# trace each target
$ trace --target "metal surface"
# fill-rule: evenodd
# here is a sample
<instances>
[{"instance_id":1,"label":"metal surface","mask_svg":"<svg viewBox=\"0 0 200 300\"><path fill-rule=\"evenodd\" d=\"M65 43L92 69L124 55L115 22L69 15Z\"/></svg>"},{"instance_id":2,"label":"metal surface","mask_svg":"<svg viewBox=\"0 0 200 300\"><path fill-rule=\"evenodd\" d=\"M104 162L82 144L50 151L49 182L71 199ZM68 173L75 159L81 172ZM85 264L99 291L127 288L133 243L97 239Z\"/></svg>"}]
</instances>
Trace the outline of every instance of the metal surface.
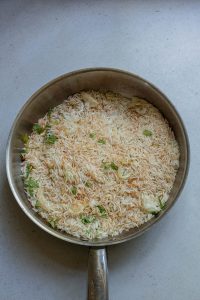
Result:
<instances>
[{"instance_id":1,"label":"metal surface","mask_svg":"<svg viewBox=\"0 0 200 300\"><path fill-rule=\"evenodd\" d=\"M184 185L187 175L189 164L189 144L186 132L182 121L178 113L175 108L165 95L149 82L133 74L119 70L102 68L96 69L86 69L66 74L50 82L37 91L24 105L16 118L10 133L7 149L6 163L8 180L12 191L18 203L27 216L41 228L56 237L72 243L88 246L102 246L121 243L136 237L144 232L161 219L173 205L180 193ZM51 108L59 104L70 95L79 91L90 89L102 91L110 90L121 94L127 97L138 96L147 100L159 109L164 116L168 121L174 132L180 148L180 166L165 210L160 213L157 218L153 218L149 221L138 228L134 228L115 237L111 237L99 240L86 241L63 232L57 231L49 226L38 214L33 211L24 191L23 183L20 174L20 152L23 145L19 138L22 133L31 133L32 125ZM98 255L93 255L90 259L91 263L95 266L95 262L91 258L97 259Z\"/></svg>"},{"instance_id":2,"label":"metal surface","mask_svg":"<svg viewBox=\"0 0 200 300\"><path fill-rule=\"evenodd\" d=\"M107 273L107 256L106 249L103 247L97 248L91 247L89 251L88 266L88 300L107 300L108 298L108 294Z\"/></svg>"}]
</instances>

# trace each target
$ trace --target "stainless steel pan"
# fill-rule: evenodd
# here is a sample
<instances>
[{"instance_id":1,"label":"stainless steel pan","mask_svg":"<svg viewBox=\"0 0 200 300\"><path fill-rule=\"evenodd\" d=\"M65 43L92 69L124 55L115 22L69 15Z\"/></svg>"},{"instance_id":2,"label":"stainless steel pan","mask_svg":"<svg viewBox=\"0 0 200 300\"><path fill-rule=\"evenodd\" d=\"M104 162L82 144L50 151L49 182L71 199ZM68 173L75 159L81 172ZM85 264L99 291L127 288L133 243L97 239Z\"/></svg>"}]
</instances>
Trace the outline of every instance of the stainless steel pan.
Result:
<instances>
[{"instance_id":1,"label":"stainless steel pan","mask_svg":"<svg viewBox=\"0 0 200 300\"><path fill-rule=\"evenodd\" d=\"M27 216L42 229L54 236L68 242L82 245L90 247L89 253L88 274L88 299L104 300L108 298L107 269L106 246L127 241L140 235L161 219L173 205L183 188L187 175L189 163L189 145L186 131L182 121L178 113L173 105L163 93L149 82L133 74L121 70L104 68L95 68L93 69L85 69L69 73L59 77L53 80L38 90L25 104L20 111L15 120L10 133L7 149L6 163L8 180L12 191L18 203ZM56 230L52 228L37 214L33 211L24 191L23 183L20 174L20 152L23 145L18 136L24 133L30 133L33 124L51 108L59 104L71 94L84 90L90 90L92 89L102 91L110 90L121 94L127 97L138 96L147 100L159 109L164 116L168 121L174 132L180 147L180 166L166 208L160 214L138 228L134 228L121 234L114 238L109 237L101 240L86 241Z\"/></svg>"}]
</instances>

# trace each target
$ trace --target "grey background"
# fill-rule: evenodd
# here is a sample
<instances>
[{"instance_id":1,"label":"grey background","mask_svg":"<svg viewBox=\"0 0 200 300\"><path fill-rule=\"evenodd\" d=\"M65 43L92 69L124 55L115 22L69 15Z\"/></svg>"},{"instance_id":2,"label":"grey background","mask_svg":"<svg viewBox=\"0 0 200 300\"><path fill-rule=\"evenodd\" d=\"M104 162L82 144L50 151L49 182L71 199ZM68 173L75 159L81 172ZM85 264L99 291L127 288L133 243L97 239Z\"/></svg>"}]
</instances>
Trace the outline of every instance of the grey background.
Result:
<instances>
[{"instance_id":1,"label":"grey background","mask_svg":"<svg viewBox=\"0 0 200 300\"><path fill-rule=\"evenodd\" d=\"M32 300L75 299L85 299L88 249L65 243L54 238L41 231L23 214L13 198L7 183L5 169L5 151L8 134L12 123L20 108L31 94L48 81L63 73L80 68L102 66L119 68L131 71L151 81L168 95L182 116L189 134L191 146L191 167L187 184L179 200L173 209L163 220L147 233L135 240L108 249L109 259L110 300L142 300L153 299L200 300L200 247L199 170L200 160L199 115L200 111L199 96L200 78L199 74L200 62L200 1L194 1L52 1L0 1L0 6L0 159L1 175L0 224L0 300L27 299Z\"/></svg>"}]
</instances>

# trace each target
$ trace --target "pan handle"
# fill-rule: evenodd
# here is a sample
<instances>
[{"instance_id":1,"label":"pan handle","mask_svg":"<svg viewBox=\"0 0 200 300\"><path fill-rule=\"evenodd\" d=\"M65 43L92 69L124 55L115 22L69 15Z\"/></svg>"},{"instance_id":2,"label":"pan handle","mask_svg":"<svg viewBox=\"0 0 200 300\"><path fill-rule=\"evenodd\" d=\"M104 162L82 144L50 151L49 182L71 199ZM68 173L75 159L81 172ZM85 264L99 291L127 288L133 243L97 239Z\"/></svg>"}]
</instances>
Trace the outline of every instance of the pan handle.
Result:
<instances>
[{"instance_id":1,"label":"pan handle","mask_svg":"<svg viewBox=\"0 0 200 300\"><path fill-rule=\"evenodd\" d=\"M92 247L89 249L88 270L88 300L108 300L108 292L107 273L107 257L106 248L104 247Z\"/></svg>"}]
</instances>

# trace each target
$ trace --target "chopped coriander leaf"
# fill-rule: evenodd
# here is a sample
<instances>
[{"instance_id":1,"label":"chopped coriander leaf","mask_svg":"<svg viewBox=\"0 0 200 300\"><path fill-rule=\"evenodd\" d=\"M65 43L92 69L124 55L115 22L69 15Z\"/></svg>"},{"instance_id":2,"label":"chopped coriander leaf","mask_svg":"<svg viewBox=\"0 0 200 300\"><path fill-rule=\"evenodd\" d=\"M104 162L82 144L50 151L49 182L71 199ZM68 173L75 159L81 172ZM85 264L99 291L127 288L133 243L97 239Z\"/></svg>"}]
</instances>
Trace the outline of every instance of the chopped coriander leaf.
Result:
<instances>
[{"instance_id":1,"label":"chopped coriander leaf","mask_svg":"<svg viewBox=\"0 0 200 300\"><path fill-rule=\"evenodd\" d=\"M48 132L45 137L45 143L48 144L54 144L57 140L58 139L53 133L49 132Z\"/></svg>"},{"instance_id":2,"label":"chopped coriander leaf","mask_svg":"<svg viewBox=\"0 0 200 300\"><path fill-rule=\"evenodd\" d=\"M98 142L100 144L106 144L106 141L103 139L99 139Z\"/></svg>"},{"instance_id":3,"label":"chopped coriander leaf","mask_svg":"<svg viewBox=\"0 0 200 300\"><path fill-rule=\"evenodd\" d=\"M25 159L25 154L26 154L28 149L27 148L23 148L20 154L21 161L24 161Z\"/></svg>"},{"instance_id":4,"label":"chopped coriander leaf","mask_svg":"<svg viewBox=\"0 0 200 300\"><path fill-rule=\"evenodd\" d=\"M106 162L102 162L102 168L106 169L104 170L109 170L110 168L110 163Z\"/></svg>"},{"instance_id":5,"label":"chopped coriander leaf","mask_svg":"<svg viewBox=\"0 0 200 300\"><path fill-rule=\"evenodd\" d=\"M55 228L57 225L58 220L56 218L52 218L48 220L48 221L52 228Z\"/></svg>"},{"instance_id":6,"label":"chopped coriander leaf","mask_svg":"<svg viewBox=\"0 0 200 300\"><path fill-rule=\"evenodd\" d=\"M110 163L106 162L102 162L102 167L106 170L107 170L111 169L117 171L118 170L118 166L113 162Z\"/></svg>"},{"instance_id":7,"label":"chopped coriander leaf","mask_svg":"<svg viewBox=\"0 0 200 300\"><path fill-rule=\"evenodd\" d=\"M94 139L96 136L96 134L94 133L90 133L89 136L90 138Z\"/></svg>"},{"instance_id":8,"label":"chopped coriander leaf","mask_svg":"<svg viewBox=\"0 0 200 300\"><path fill-rule=\"evenodd\" d=\"M28 178L28 175L29 177L31 170L32 172L33 166L29 163L27 163L26 168L26 178Z\"/></svg>"},{"instance_id":9,"label":"chopped coriander leaf","mask_svg":"<svg viewBox=\"0 0 200 300\"><path fill-rule=\"evenodd\" d=\"M39 188L39 186L38 182L31 177L28 177L28 179L26 179L24 183L25 183L25 187L29 195L32 196L34 195L34 190L37 188Z\"/></svg>"},{"instance_id":10,"label":"chopped coriander leaf","mask_svg":"<svg viewBox=\"0 0 200 300\"><path fill-rule=\"evenodd\" d=\"M90 235L92 231L90 230L92 229L88 229L84 232L88 235Z\"/></svg>"},{"instance_id":11,"label":"chopped coriander leaf","mask_svg":"<svg viewBox=\"0 0 200 300\"><path fill-rule=\"evenodd\" d=\"M53 125L57 125L61 122L57 119L52 119L51 122Z\"/></svg>"},{"instance_id":12,"label":"chopped coriander leaf","mask_svg":"<svg viewBox=\"0 0 200 300\"><path fill-rule=\"evenodd\" d=\"M33 132L40 134L43 132L44 132L45 129L42 127L37 123L36 122L33 126Z\"/></svg>"},{"instance_id":13,"label":"chopped coriander leaf","mask_svg":"<svg viewBox=\"0 0 200 300\"><path fill-rule=\"evenodd\" d=\"M40 207L40 203L37 199L35 205L36 210L37 209L41 208Z\"/></svg>"},{"instance_id":14,"label":"chopped coriander leaf","mask_svg":"<svg viewBox=\"0 0 200 300\"><path fill-rule=\"evenodd\" d=\"M71 189L71 193L74 195L78 194L77 193L77 189L76 186L73 186Z\"/></svg>"},{"instance_id":15,"label":"chopped coriander leaf","mask_svg":"<svg viewBox=\"0 0 200 300\"><path fill-rule=\"evenodd\" d=\"M86 187L90 188L92 186L91 182L87 181L86 180L85 185Z\"/></svg>"},{"instance_id":16,"label":"chopped coriander leaf","mask_svg":"<svg viewBox=\"0 0 200 300\"><path fill-rule=\"evenodd\" d=\"M46 130L48 130L52 127L51 126L48 122L45 127Z\"/></svg>"},{"instance_id":17,"label":"chopped coriander leaf","mask_svg":"<svg viewBox=\"0 0 200 300\"><path fill-rule=\"evenodd\" d=\"M107 214L106 210L103 206L99 205L96 207L98 208L100 213L102 217L106 217L107 215Z\"/></svg>"},{"instance_id":18,"label":"chopped coriander leaf","mask_svg":"<svg viewBox=\"0 0 200 300\"><path fill-rule=\"evenodd\" d=\"M113 162L111 162L110 166L112 169L117 171L118 170L118 166Z\"/></svg>"},{"instance_id":19,"label":"chopped coriander leaf","mask_svg":"<svg viewBox=\"0 0 200 300\"><path fill-rule=\"evenodd\" d=\"M93 216L81 216L80 219L81 217L81 221L84 225L92 223L97 219Z\"/></svg>"},{"instance_id":20,"label":"chopped coriander leaf","mask_svg":"<svg viewBox=\"0 0 200 300\"><path fill-rule=\"evenodd\" d=\"M23 134L20 136L21 141L25 144L27 144L27 143L29 139L29 137L27 133Z\"/></svg>"},{"instance_id":21,"label":"chopped coriander leaf","mask_svg":"<svg viewBox=\"0 0 200 300\"><path fill-rule=\"evenodd\" d=\"M162 209L163 211L166 207L167 205L166 201L162 206L161 210Z\"/></svg>"},{"instance_id":22,"label":"chopped coriander leaf","mask_svg":"<svg viewBox=\"0 0 200 300\"><path fill-rule=\"evenodd\" d=\"M51 107L47 113L48 118L50 118L53 110Z\"/></svg>"},{"instance_id":23,"label":"chopped coriander leaf","mask_svg":"<svg viewBox=\"0 0 200 300\"><path fill-rule=\"evenodd\" d=\"M25 159L25 153L21 153L20 156L21 161L23 162Z\"/></svg>"},{"instance_id":24,"label":"chopped coriander leaf","mask_svg":"<svg viewBox=\"0 0 200 300\"><path fill-rule=\"evenodd\" d=\"M167 204L165 203L167 202L163 203L162 202L162 197L160 197L162 196L158 197L159 203L161 209L165 209Z\"/></svg>"},{"instance_id":25,"label":"chopped coriander leaf","mask_svg":"<svg viewBox=\"0 0 200 300\"><path fill-rule=\"evenodd\" d=\"M152 136L152 132L149 130L144 130L143 133L144 136L148 137Z\"/></svg>"},{"instance_id":26,"label":"chopped coriander leaf","mask_svg":"<svg viewBox=\"0 0 200 300\"><path fill-rule=\"evenodd\" d=\"M160 207L161 209L162 207L162 200L161 202L162 198L163 197L159 196L158 199Z\"/></svg>"},{"instance_id":27,"label":"chopped coriander leaf","mask_svg":"<svg viewBox=\"0 0 200 300\"><path fill-rule=\"evenodd\" d=\"M156 217L158 216L159 212L155 211L151 211L153 212L149 212Z\"/></svg>"},{"instance_id":28,"label":"chopped coriander leaf","mask_svg":"<svg viewBox=\"0 0 200 300\"><path fill-rule=\"evenodd\" d=\"M21 151L21 153L26 154L24 153L28 153L28 148L23 148Z\"/></svg>"}]
</instances>

